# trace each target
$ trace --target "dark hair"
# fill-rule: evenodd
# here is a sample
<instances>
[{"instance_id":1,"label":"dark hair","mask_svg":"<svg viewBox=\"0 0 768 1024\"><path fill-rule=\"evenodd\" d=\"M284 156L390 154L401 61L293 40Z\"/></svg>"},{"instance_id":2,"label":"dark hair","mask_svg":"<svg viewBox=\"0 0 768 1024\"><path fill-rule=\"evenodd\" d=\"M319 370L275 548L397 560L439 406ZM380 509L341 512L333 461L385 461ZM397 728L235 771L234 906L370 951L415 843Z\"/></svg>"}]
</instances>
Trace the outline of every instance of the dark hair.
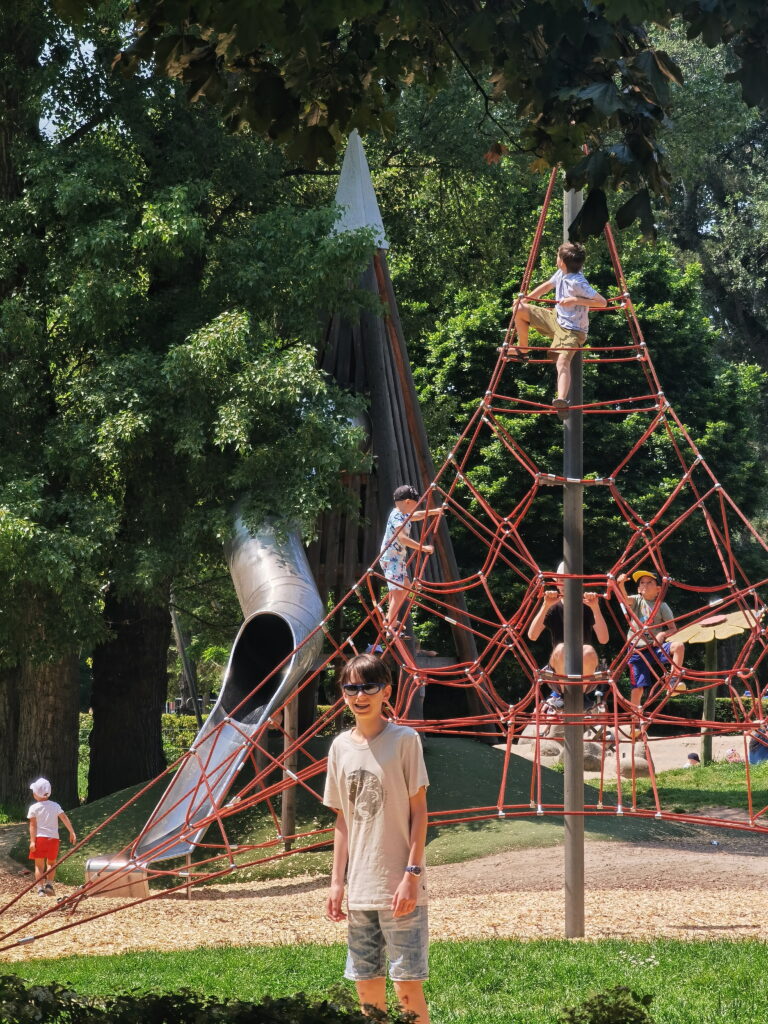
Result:
<instances>
[{"instance_id":1,"label":"dark hair","mask_svg":"<svg viewBox=\"0 0 768 1024\"><path fill-rule=\"evenodd\" d=\"M410 500L417 501L419 497L419 494L413 486L409 484L404 484L395 489L393 499L396 503L405 500Z\"/></svg>"},{"instance_id":2,"label":"dark hair","mask_svg":"<svg viewBox=\"0 0 768 1024\"><path fill-rule=\"evenodd\" d=\"M391 675L389 669L382 659L371 654L361 654L354 657L347 662L342 670L339 680L340 687L350 683L375 683L383 686L392 684Z\"/></svg>"},{"instance_id":3,"label":"dark hair","mask_svg":"<svg viewBox=\"0 0 768 1024\"><path fill-rule=\"evenodd\" d=\"M581 244L574 242L562 243L558 250L558 255L564 262L569 273L576 273L582 270L586 257L586 252L584 248Z\"/></svg>"}]
</instances>

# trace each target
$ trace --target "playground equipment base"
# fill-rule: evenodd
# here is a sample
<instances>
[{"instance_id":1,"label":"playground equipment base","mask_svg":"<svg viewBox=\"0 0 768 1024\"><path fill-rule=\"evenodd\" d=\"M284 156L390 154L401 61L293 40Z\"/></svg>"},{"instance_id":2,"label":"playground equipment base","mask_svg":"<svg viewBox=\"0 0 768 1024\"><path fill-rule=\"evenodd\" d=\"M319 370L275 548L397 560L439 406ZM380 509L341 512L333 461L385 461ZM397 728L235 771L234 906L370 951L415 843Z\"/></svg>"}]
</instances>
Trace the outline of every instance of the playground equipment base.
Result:
<instances>
[{"instance_id":1,"label":"playground equipment base","mask_svg":"<svg viewBox=\"0 0 768 1024\"><path fill-rule=\"evenodd\" d=\"M121 897L140 898L150 896L146 869L126 859L107 856L89 858L86 864L86 882L92 885L88 890L88 895L92 897Z\"/></svg>"}]
</instances>

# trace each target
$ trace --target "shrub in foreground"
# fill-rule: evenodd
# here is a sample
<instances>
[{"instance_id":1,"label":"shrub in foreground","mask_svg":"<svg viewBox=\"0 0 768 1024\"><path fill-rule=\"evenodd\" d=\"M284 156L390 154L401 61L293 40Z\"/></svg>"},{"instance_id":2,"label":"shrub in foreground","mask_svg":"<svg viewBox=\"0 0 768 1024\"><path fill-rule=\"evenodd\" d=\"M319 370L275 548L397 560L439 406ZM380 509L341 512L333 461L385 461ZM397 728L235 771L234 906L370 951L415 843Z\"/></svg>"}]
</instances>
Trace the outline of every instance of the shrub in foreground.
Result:
<instances>
[{"instance_id":1,"label":"shrub in foreground","mask_svg":"<svg viewBox=\"0 0 768 1024\"><path fill-rule=\"evenodd\" d=\"M16 976L0 976L0 1021L4 1024L370 1024L373 1018L362 1014L348 992L341 989L322 1002L311 1002L303 994L275 999L267 997L258 1003L210 999L188 990L166 993L130 993L103 998L81 996L59 984L33 985ZM394 1014L384 1019L395 1024L406 1024L412 1017Z\"/></svg>"},{"instance_id":2,"label":"shrub in foreground","mask_svg":"<svg viewBox=\"0 0 768 1024\"><path fill-rule=\"evenodd\" d=\"M395 1024L411 1024L414 1016L396 1012L387 1016L379 1014L362 1015L349 990L340 987L321 1002L310 1002L304 994L274 999L267 997L258 1003L228 1000L218 1001L184 989L171 993L130 993L104 998L82 996L60 984L34 985L15 975L0 977L0 1021L4 1024L369 1024L377 1020ZM652 997L639 995L622 985L594 996L573 1008L561 1011L560 1024L654 1024L647 1010Z\"/></svg>"},{"instance_id":3,"label":"shrub in foreground","mask_svg":"<svg viewBox=\"0 0 768 1024\"><path fill-rule=\"evenodd\" d=\"M564 1010L560 1018L561 1024L653 1024L653 1020L647 1009L653 998L649 995L641 996L625 986L617 986L602 993L596 994L572 1009Z\"/></svg>"}]
</instances>

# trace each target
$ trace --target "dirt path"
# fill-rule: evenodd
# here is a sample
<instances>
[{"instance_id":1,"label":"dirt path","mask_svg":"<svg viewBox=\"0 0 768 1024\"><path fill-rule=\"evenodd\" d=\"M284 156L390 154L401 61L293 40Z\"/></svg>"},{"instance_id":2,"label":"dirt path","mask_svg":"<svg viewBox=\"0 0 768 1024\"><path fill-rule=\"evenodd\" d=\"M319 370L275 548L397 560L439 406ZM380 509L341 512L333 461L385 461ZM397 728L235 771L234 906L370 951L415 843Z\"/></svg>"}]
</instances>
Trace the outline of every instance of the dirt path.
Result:
<instances>
[{"instance_id":1,"label":"dirt path","mask_svg":"<svg viewBox=\"0 0 768 1024\"><path fill-rule=\"evenodd\" d=\"M586 933L588 938L671 937L693 939L751 937L768 940L768 844L762 837L744 835L721 839L717 847L702 835L700 847L591 841L586 844ZM323 916L327 879L305 876L289 880L214 886L195 893L192 900L172 895L67 930L0 954L0 959L18 960L74 954L107 954L139 949L159 950L250 943L270 945L303 942L343 942L345 927L329 923ZM463 864L435 867L429 871L432 939L499 937L522 938L559 938L563 932L563 848L556 847L492 856ZM27 893L1 918L4 933L45 908L50 914L19 934L28 935L80 921L93 913L125 905L119 900L91 900L70 916L53 910L50 902ZM25 877L6 865L0 868L0 893L7 899L24 887Z\"/></svg>"}]
</instances>

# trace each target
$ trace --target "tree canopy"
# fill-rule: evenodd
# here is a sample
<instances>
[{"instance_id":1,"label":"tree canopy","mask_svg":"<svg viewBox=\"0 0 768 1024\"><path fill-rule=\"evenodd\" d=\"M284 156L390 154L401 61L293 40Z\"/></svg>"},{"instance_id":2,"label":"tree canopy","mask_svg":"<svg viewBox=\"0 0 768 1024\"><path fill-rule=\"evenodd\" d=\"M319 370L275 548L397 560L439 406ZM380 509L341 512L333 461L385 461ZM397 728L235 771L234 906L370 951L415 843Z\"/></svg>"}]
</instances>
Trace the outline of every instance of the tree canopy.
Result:
<instances>
[{"instance_id":1,"label":"tree canopy","mask_svg":"<svg viewBox=\"0 0 768 1024\"><path fill-rule=\"evenodd\" d=\"M109 786L107 760L121 768L121 785L149 777L161 767L150 758L132 762L157 725L164 700L169 634L168 600L173 581L219 559L233 503L248 491L253 518L273 514L311 534L317 515L339 492L339 474L360 462L358 437L349 424L358 406L317 371L313 345L322 323L322 304L358 307L350 284L370 256L372 241L367 234L330 235L336 212L329 202L311 208L296 200L280 152L253 135L226 132L211 109L189 107L171 82L139 76L125 80L108 72L118 39L107 15L75 37L34 0L16 0L0 12L0 34L8 56L1 70L0 229L4 242L0 262L0 569L5 597L0 617L0 745L9 762L0 789L18 799L40 758L50 764L48 749L14 752L23 717L56 713L30 682L41 665L65 662L71 676L80 657L94 653L94 711L114 724L116 737L102 743L101 784ZM122 650L104 653L127 632Z\"/></svg>"},{"instance_id":2,"label":"tree canopy","mask_svg":"<svg viewBox=\"0 0 768 1024\"><path fill-rule=\"evenodd\" d=\"M744 107L735 84L726 81L732 61L728 52L709 52L672 32L668 36L673 55L683 69L687 85L678 98L674 122L664 130L664 142L678 171L669 206L661 213L660 224L679 249L702 264L705 303L712 320L722 328L724 344L733 356L760 360L768 368L768 279L765 255L768 249L768 112ZM702 118L702 109L717 115Z\"/></svg>"},{"instance_id":3,"label":"tree canopy","mask_svg":"<svg viewBox=\"0 0 768 1024\"><path fill-rule=\"evenodd\" d=\"M768 27L763 0L524 0L514 3L474 0L346 0L134 0L129 9L134 29L115 60L129 74L145 63L185 84L190 100L207 99L220 105L229 124L248 127L284 145L288 153L313 165L319 160L333 161L341 141L351 130L392 129L396 102L405 87L419 83L435 93L444 87L453 68L461 68L482 96L489 117L496 103L511 104L524 127L519 141L501 137L488 152L495 159L511 144L530 154L534 166L565 165L572 186L589 188L586 204L574 230L582 236L598 232L608 216L605 189L629 189L632 193L614 215L620 228L638 220L646 234L654 230L650 194L667 194L670 178L665 151L657 137L672 104L671 85L682 81L678 65L652 39L648 27L681 19L690 38L701 38L708 47L727 42L735 59L728 77L738 83L745 103L768 107L768 80L763 72L768 54ZM60 11L78 18L95 0L56 0Z\"/></svg>"}]
</instances>

